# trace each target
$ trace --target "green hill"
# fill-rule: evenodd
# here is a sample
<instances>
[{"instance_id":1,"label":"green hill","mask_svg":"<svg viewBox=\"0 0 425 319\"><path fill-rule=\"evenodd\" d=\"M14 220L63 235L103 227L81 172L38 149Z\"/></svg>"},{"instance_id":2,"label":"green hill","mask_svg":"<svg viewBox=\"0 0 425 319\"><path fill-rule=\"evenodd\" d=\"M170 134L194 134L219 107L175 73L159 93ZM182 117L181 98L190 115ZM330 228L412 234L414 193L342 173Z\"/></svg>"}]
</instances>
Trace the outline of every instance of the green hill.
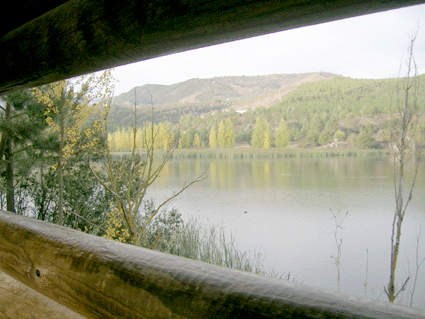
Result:
<instances>
[{"instance_id":1,"label":"green hill","mask_svg":"<svg viewBox=\"0 0 425 319\"><path fill-rule=\"evenodd\" d=\"M134 106L134 90L136 90L136 105L147 105L162 106L179 104L200 103L215 103L219 101L228 101L232 102L250 99L269 94L273 92L298 86L302 83L333 78L335 75L328 73L321 72L322 73L293 74L281 74L258 76L236 76L218 77L207 79L191 79L180 83L169 85L158 85L150 84L136 87L125 93L123 93L113 99L113 104L124 106Z\"/></svg>"},{"instance_id":2,"label":"green hill","mask_svg":"<svg viewBox=\"0 0 425 319\"><path fill-rule=\"evenodd\" d=\"M390 139L394 125L398 122L397 105L403 103L402 96L396 93L398 79L384 79L372 80L354 79L322 73L298 75L278 75L255 77L227 77L204 80L190 80L174 87L173 92L184 92L180 96L189 96L189 83L196 84L198 94L192 95L195 100L204 102L169 105L153 106L155 122L174 122L174 130L189 135L184 145L189 145L197 132L204 145L208 147L208 136L212 125L217 131L219 123L230 118L234 126L237 144L250 144L254 132L259 126L258 121L263 123L263 129L267 131L270 139L266 144L273 147L281 117L285 120L292 147L341 147L386 148ZM425 134L425 74L419 77L421 85L418 91L417 102L419 106L420 131ZM115 106L112 112L119 126L128 127L133 117L130 108ZM206 98L215 98L219 96L225 97L225 102L213 102ZM203 91L199 89L202 83L210 83ZM220 88L215 94L211 93L211 88ZM418 138L417 144L423 145L423 138Z\"/></svg>"},{"instance_id":3,"label":"green hill","mask_svg":"<svg viewBox=\"0 0 425 319\"><path fill-rule=\"evenodd\" d=\"M128 127L133 123L133 111L135 100L135 89L136 91L136 102L140 121L151 117L152 105L155 123L169 121L177 124L180 117L187 114L200 115L222 110L239 109L253 109L257 107L272 106L283 96L294 90L303 83L332 79L335 75L323 72L302 74L279 74L259 76L237 76L219 77L207 79L193 79L171 85L160 85L150 84L136 87L125 93L121 94L113 99L113 105L110 116L111 128Z\"/></svg>"}]
</instances>

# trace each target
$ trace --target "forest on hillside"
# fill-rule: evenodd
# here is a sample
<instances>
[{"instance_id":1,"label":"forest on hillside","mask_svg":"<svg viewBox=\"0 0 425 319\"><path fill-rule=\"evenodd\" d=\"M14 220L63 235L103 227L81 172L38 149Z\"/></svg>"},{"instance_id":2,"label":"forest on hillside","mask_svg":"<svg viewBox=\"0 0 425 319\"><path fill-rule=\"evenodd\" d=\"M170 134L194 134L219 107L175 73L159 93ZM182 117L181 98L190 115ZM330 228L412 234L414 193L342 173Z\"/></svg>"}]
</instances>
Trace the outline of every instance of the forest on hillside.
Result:
<instances>
[{"instance_id":1,"label":"forest on hillside","mask_svg":"<svg viewBox=\"0 0 425 319\"><path fill-rule=\"evenodd\" d=\"M304 148L309 147L362 148L386 148L391 139L391 132L399 120L397 107L403 104L401 92L397 93L398 79L366 80L336 77L333 79L301 84L296 89L284 96L274 106L257 108L252 110L219 110L208 113L197 114L196 109L191 109L189 113L180 116L178 123L174 124L170 121L155 121L156 113L143 119L151 124L156 133L156 148L167 148L174 143L180 148L218 147L225 148L250 145L257 148L284 147L293 147ZM114 151L125 151L131 148L132 131L129 126L120 125L120 119L125 117L122 113L126 111L127 117L135 117L130 108L121 108L118 118L112 111L109 119L113 124L108 137ZM423 136L425 129L425 75L421 75L419 81L420 85L417 96L417 102L419 106L419 128L415 135L414 146L424 147ZM142 135L146 127L139 130Z\"/></svg>"},{"instance_id":2,"label":"forest on hillside","mask_svg":"<svg viewBox=\"0 0 425 319\"><path fill-rule=\"evenodd\" d=\"M153 85L149 84L135 87L128 91L113 98L109 119L110 119L109 127L114 131L120 127L130 127L134 121L134 116L132 110L136 103L138 109L137 118L140 123L152 117L155 124L168 121L174 124L178 123L181 116L189 114L204 115L214 112L233 109L255 108L261 105L267 107L275 103L279 97L294 89L302 83L335 78L334 74L323 72L292 74L277 74L258 76L236 76L218 77L206 79L191 79L183 82L170 85Z\"/></svg>"}]
</instances>

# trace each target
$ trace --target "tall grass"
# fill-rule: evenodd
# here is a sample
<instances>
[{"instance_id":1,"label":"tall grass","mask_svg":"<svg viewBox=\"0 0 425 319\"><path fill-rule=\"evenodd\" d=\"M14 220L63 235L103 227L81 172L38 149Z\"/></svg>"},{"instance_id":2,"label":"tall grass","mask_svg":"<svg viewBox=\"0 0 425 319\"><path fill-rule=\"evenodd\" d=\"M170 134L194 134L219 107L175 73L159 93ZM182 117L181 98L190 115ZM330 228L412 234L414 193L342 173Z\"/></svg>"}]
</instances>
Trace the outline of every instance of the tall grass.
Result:
<instances>
[{"instance_id":1,"label":"tall grass","mask_svg":"<svg viewBox=\"0 0 425 319\"><path fill-rule=\"evenodd\" d=\"M385 150L301 150L293 149L289 150L281 149L264 149L242 148L232 148L230 149L218 149L214 150L210 149L183 149L175 150L173 157L178 159L197 158L220 159L272 159L289 158L293 157L298 158L314 158L321 157L325 158L330 157L344 157L367 156L380 156L390 154Z\"/></svg>"},{"instance_id":2,"label":"tall grass","mask_svg":"<svg viewBox=\"0 0 425 319\"><path fill-rule=\"evenodd\" d=\"M184 223L173 236L164 252L183 257L233 269L244 271L261 275L272 277L278 277L283 278L273 269L265 269L263 263L264 255L258 252L248 253L249 252L239 250L234 238L231 234L227 236L223 227L219 227L215 225L205 225L195 218L190 218L189 221ZM288 274L285 279L290 279Z\"/></svg>"},{"instance_id":3,"label":"tall grass","mask_svg":"<svg viewBox=\"0 0 425 319\"><path fill-rule=\"evenodd\" d=\"M388 150L312 150L290 149L259 149L242 147L240 148L218 149L176 149L171 157L175 159L241 159L251 160L254 159L269 159L292 158L319 158L340 157L373 156L381 156L390 154ZM129 152L117 152L112 154L114 158L120 158L128 156ZM157 150L155 155L157 159L159 159L166 154L164 150Z\"/></svg>"}]
</instances>

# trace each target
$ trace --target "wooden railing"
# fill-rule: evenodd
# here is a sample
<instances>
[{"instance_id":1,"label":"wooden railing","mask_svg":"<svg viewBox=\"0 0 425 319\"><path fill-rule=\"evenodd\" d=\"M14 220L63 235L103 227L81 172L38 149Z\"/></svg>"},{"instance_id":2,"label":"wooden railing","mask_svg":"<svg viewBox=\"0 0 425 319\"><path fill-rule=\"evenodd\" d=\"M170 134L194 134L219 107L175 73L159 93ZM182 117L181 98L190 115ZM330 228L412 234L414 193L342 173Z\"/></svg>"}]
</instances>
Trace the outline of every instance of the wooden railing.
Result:
<instances>
[{"instance_id":1,"label":"wooden railing","mask_svg":"<svg viewBox=\"0 0 425 319\"><path fill-rule=\"evenodd\" d=\"M87 318L273 318L425 318L425 311L358 297L346 296L296 283L249 274L104 239L80 232L7 212L0 211L0 270L50 299ZM32 318L38 318L37 309L33 309Z\"/></svg>"}]
</instances>

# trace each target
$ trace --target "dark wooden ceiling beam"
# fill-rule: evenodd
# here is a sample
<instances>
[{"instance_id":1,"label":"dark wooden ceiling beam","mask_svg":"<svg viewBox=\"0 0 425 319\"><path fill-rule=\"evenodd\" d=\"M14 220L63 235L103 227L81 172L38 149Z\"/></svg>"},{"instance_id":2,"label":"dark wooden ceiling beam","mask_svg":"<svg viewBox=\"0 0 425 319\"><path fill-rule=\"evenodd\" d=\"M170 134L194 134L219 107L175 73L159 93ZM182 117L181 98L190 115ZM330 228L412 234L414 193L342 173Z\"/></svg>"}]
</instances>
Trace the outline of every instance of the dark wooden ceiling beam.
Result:
<instances>
[{"instance_id":1,"label":"dark wooden ceiling beam","mask_svg":"<svg viewBox=\"0 0 425 319\"><path fill-rule=\"evenodd\" d=\"M3 15L4 13L3 19L0 19L0 37L28 22L57 7L67 2L67 0L15 0L11 1L2 1L1 8ZM8 17L10 13L11 17Z\"/></svg>"},{"instance_id":2,"label":"dark wooden ceiling beam","mask_svg":"<svg viewBox=\"0 0 425 319\"><path fill-rule=\"evenodd\" d=\"M154 0L141 1L132 0L72 0L13 30L0 38L0 94L27 87L31 87L104 69L196 48L313 24L421 3L425 0L330 0L326 1L300 0L285 1L269 0Z\"/></svg>"}]
</instances>

